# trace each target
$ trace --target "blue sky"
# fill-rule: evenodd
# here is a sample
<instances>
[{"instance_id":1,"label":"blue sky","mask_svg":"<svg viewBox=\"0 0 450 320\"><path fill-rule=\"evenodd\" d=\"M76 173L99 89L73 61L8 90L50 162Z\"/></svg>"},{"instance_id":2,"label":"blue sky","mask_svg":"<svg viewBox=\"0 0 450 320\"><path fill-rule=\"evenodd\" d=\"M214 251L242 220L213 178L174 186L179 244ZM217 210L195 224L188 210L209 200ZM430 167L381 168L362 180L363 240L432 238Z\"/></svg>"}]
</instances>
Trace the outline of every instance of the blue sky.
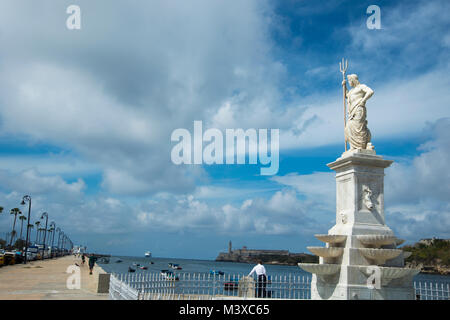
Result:
<instances>
[{"instance_id":1,"label":"blue sky","mask_svg":"<svg viewBox=\"0 0 450 320\"><path fill-rule=\"evenodd\" d=\"M0 204L7 210L18 206L23 194L30 194L33 199L33 221L44 211L75 241L94 250L115 254L140 255L150 249L156 256L213 259L232 239L234 247L278 249L305 252L307 245L319 244L313 234L327 232L335 222L335 177L326 166L343 152L342 88L338 63L343 56L349 60L349 73L357 73L362 81L376 92L367 104L369 126L377 153L396 161L386 172L385 185L386 221L398 236L412 242L425 237L450 237L450 177L447 166L450 155L449 69L450 23L448 1L256 1L94 1L6 1L0 3L0 39L4 49L0 51ZM202 120L205 128L275 128L280 130L280 167L276 176L260 176L260 165L175 165L170 161L171 133L176 128L193 129L193 120ZM68 30L66 8L73 3L81 7L82 30ZM371 30L366 27L366 8L374 3L381 8L381 30ZM0 216L0 236L11 229L11 217L5 213Z\"/></svg>"}]
</instances>

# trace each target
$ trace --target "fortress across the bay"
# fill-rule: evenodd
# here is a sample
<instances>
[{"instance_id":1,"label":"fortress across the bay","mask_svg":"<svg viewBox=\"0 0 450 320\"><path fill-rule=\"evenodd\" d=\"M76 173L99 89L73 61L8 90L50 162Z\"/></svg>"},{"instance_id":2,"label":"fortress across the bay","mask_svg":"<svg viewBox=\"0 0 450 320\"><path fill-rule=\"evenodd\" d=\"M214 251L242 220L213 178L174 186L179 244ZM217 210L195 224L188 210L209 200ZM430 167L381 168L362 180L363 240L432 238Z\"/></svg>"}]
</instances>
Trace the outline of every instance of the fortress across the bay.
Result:
<instances>
[{"instance_id":1,"label":"fortress across the bay","mask_svg":"<svg viewBox=\"0 0 450 320\"><path fill-rule=\"evenodd\" d=\"M249 249L245 246L240 249L232 250L232 243L230 240L228 247L228 252L221 252L216 259L216 261L244 262L249 263L254 263L258 260L262 260L263 263L268 264L276 264L295 265L299 262L318 262L316 256L304 253L292 253L287 250L271 250Z\"/></svg>"}]
</instances>

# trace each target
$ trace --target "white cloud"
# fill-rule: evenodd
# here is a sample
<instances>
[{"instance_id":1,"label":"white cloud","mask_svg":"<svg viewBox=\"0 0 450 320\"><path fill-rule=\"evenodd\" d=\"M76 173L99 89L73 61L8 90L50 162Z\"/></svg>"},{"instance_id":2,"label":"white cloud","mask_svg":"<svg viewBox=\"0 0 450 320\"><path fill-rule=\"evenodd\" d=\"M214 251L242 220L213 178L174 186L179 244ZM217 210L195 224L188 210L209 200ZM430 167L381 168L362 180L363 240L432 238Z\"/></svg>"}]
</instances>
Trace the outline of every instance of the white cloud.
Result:
<instances>
[{"instance_id":1,"label":"white cloud","mask_svg":"<svg viewBox=\"0 0 450 320\"><path fill-rule=\"evenodd\" d=\"M6 170L12 173L17 173L25 170L34 169L44 175L59 175L72 177L98 173L100 171L100 167L84 161L73 155L59 154L46 154L44 155L6 155L0 156L0 167L4 170Z\"/></svg>"},{"instance_id":2,"label":"white cloud","mask_svg":"<svg viewBox=\"0 0 450 320\"><path fill-rule=\"evenodd\" d=\"M385 199L387 206L387 222L391 221L410 239L435 236L450 238L450 174L448 170L448 164L450 160L450 138L448 134L450 130L450 118L444 118L431 125L432 139L421 146L422 153L410 161L394 164L386 173Z\"/></svg>"},{"instance_id":3,"label":"white cloud","mask_svg":"<svg viewBox=\"0 0 450 320\"><path fill-rule=\"evenodd\" d=\"M448 27L448 17L442 12L447 12L450 8L448 1L442 0L435 1L416 1L414 7L409 4L400 2L393 6L380 6L382 14L381 21L382 30L374 32L362 26L354 25L348 27L348 31L351 35L351 46L348 50L356 50L366 52L377 58L382 58L391 59L391 52L392 48L399 48L396 52L397 59L388 63L409 64L414 61L421 63L425 62L427 55L440 49L437 46L441 44L441 40L450 34ZM415 59L400 59L415 54ZM433 48L429 45L433 43L436 47Z\"/></svg>"},{"instance_id":4,"label":"white cloud","mask_svg":"<svg viewBox=\"0 0 450 320\"><path fill-rule=\"evenodd\" d=\"M176 128L184 127L191 128L193 120L216 120L227 126L269 128L272 119L281 119L276 127L287 127L294 110L285 113L277 111L277 103L280 98L278 87L286 71L284 66L273 58L271 52L272 43L269 32L272 10L267 1L230 2L226 1L180 1L170 4L165 1L155 1L132 6L125 4L105 5L102 1L83 3L83 28L77 33L67 31L64 23L58 28L60 16L48 8L54 5L52 1L43 0L39 3L6 1L0 14L0 29L4 30L1 41L10 49L0 53L0 104L1 132L5 135L24 135L32 141L43 141L76 151L85 162L99 168L103 173L105 191L127 195L144 195L160 191L179 192L190 192L204 175L203 169L172 165L170 158L170 132ZM251 120L256 112L261 113L258 120ZM23 20L34 27L32 31L24 25ZM92 19L93 15L102 19Z\"/></svg>"},{"instance_id":5,"label":"white cloud","mask_svg":"<svg viewBox=\"0 0 450 320\"><path fill-rule=\"evenodd\" d=\"M77 197L82 195L85 185L84 181L78 178L76 182L68 183L58 176L46 176L40 175L40 173L33 169L29 169L16 174L12 174L4 170L0 170L0 178L2 182L2 188L23 193L30 193L38 195L44 195L48 192L57 192L60 196L71 197Z\"/></svg>"},{"instance_id":6,"label":"white cloud","mask_svg":"<svg viewBox=\"0 0 450 320\"><path fill-rule=\"evenodd\" d=\"M151 205L141 204L141 209L137 215L139 222L142 223L141 227L176 231L187 230L214 230L219 233L234 234L247 233L264 235L273 234L297 234L309 229L314 219L304 212L304 207L293 190L277 191L269 199L257 198L247 199L236 205L228 203L220 207L211 202L200 201L191 195L178 197L178 202L173 199L166 199L162 201L152 202Z\"/></svg>"},{"instance_id":7,"label":"white cloud","mask_svg":"<svg viewBox=\"0 0 450 320\"><path fill-rule=\"evenodd\" d=\"M335 187L334 172L316 172L312 174L303 175L299 175L296 173L291 173L284 176L276 176L271 179L275 181L284 185L293 187L300 193L304 195L308 195L310 197L314 197L317 199L323 198L325 201L335 191Z\"/></svg>"}]
</instances>

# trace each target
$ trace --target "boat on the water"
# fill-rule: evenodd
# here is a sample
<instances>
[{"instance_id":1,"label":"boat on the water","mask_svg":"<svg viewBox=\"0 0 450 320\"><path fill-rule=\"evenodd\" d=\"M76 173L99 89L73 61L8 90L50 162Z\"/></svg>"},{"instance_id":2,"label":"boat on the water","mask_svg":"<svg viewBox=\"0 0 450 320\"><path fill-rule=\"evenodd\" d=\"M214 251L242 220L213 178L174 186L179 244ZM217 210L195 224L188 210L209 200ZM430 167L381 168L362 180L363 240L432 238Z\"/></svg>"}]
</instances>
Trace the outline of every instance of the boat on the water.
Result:
<instances>
[{"instance_id":1,"label":"boat on the water","mask_svg":"<svg viewBox=\"0 0 450 320\"><path fill-rule=\"evenodd\" d=\"M116 260L116 263L121 263L122 261L123 260L120 259Z\"/></svg>"},{"instance_id":2,"label":"boat on the water","mask_svg":"<svg viewBox=\"0 0 450 320\"><path fill-rule=\"evenodd\" d=\"M161 276L166 280L174 281L178 281L179 279L179 277L175 275L172 271L168 270L161 270Z\"/></svg>"},{"instance_id":3,"label":"boat on the water","mask_svg":"<svg viewBox=\"0 0 450 320\"><path fill-rule=\"evenodd\" d=\"M110 261L109 258L105 257L101 257L99 260L99 263L104 264L109 264Z\"/></svg>"},{"instance_id":4,"label":"boat on the water","mask_svg":"<svg viewBox=\"0 0 450 320\"><path fill-rule=\"evenodd\" d=\"M149 268L145 266L140 266L140 269L145 270L147 270Z\"/></svg>"},{"instance_id":5,"label":"boat on the water","mask_svg":"<svg viewBox=\"0 0 450 320\"><path fill-rule=\"evenodd\" d=\"M210 270L210 274L215 275L224 275L224 272L219 270Z\"/></svg>"},{"instance_id":6,"label":"boat on the water","mask_svg":"<svg viewBox=\"0 0 450 320\"><path fill-rule=\"evenodd\" d=\"M238 279L230 278L229 281L224 283L224 290L229 291L233 290L237 290L238 288Z\"/></svg>"},{"instance_id":7,"label":"boat on the water","mask_svg":"<svg viewBox=\"0 0 450 320\"><path fill-rule=\"evenodd\" d=\"M146 251L145 253L145 257L147 258L151 257L151 252L150 251Z\"/></svg>"},{"instance_id":8,"label":"boat on the water","mask_svg":"<svg viewBox=\"0 0 450 320\"><path fill-rule=\"evenodd\" d=\"M178 264L172 264L171 268L175 270L180 270L183 268Z\"/></svg>"}]
</instances>

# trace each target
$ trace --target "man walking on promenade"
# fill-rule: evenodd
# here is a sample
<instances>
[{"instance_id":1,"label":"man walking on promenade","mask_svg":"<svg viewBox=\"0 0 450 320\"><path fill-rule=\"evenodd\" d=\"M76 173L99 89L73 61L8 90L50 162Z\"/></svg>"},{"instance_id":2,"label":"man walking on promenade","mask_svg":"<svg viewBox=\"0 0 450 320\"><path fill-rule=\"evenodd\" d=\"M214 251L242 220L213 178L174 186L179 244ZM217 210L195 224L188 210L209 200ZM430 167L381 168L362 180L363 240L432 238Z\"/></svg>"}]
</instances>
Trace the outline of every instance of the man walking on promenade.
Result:
<instances>
[{"instance_id":1,"label":"man walking on promenade","mask_svg":"<svg viewBox=\"0 0 450 320\"><path fill-rule=\"evenodd\" d=\"M88 261L90 272L89 274L92 275L92 273L95 263L97 259L94 255L90 255L92 256L89 256L89 261Z\"/></svg>"},{"instance_id":2,"label":"man walking on promenade","mask_svg":"<svg viewBox=\"0 0 450 320\"><path fill-rule=\"evenodd\" d=\"M252 270L249 274L249 276L252 276L255 272L257 276L257 297L261 297L265 298L266 296L266 284L267 280L266 271L265 267L262 265L262 261L258 259L258 263Z\"/></svg>"}]
</instances>

